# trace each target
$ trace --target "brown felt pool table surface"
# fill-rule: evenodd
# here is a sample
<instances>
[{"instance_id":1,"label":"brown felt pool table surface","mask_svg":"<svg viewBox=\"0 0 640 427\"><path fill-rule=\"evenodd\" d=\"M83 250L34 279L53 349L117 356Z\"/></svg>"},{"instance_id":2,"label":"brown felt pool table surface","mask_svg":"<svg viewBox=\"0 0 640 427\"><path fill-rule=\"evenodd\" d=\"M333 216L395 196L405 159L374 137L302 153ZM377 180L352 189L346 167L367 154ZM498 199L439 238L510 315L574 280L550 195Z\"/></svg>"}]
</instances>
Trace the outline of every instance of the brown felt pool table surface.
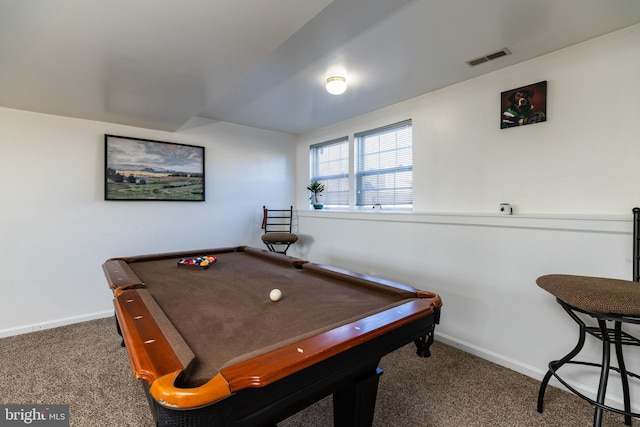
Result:
<instances>
[{"instance_id":1,"label":"brown felt pool table surface","mask_svg":"<svg viewBox=\"0 0 640 427\"><path fill-rule=\"evenodd\" d=\"M166 406L185 408L202 406L225 398L243 388L262 387L370 339L416 319L434 315L442 303L437 295L407 286L254 248L238 247L109 259L103 266L110 287L114 290L116 313L136 376L148 383L152 397ZM198 255L214 255L218 261L206 270L178 266L179 258ZM281 289L282 299L271 302L269 295L272 289Z\"/></svg>"}]
</instances>

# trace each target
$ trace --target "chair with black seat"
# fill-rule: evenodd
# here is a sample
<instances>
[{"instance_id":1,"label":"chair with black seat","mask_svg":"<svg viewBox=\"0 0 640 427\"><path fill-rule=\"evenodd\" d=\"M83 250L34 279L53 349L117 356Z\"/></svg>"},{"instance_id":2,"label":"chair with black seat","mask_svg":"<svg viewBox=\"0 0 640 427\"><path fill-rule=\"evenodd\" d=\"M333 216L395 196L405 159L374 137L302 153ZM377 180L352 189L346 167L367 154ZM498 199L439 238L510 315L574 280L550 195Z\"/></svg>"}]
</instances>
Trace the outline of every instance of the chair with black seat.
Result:
<instances>
[{"instance_id":1,"label":"chair with black seat","mask_svg":"<svg viewBox=\"0 0 640 427\"><path fill-rule=\"evenodd\" d=\"M293 209L292 205L289 209L268 209L263 205L263 217L262 226L264 233L261 238L269 250L278 253L285 254L291 245L298 241L298 236L292 232L293 218Z\"/></svg>"},{"instance_id":2,"label":"chair with black seat","mask_svg":"<svg viewBox=\"0 0 640 427\"><path fill-rule=\"evenodd\" d=\"M539 389L537 411L542 413L546 387L552 375L570 391L588 402L595 407L593 427L599 427L602 423L603 411L609 411L624 415L626 425L631 425L631 419L640 417L640 413L634 413L631 409L629 387L629 379L640 379L638 374L627 371L623 355L623 345L640 346L640 339L622 330L622 326L631 324L640 325L640 208L633 208L633 281L605 278L557 274L539 277L536 282L540 287L552 294L560 305L579 326L578 343L568 354L559 360L551 361ZM595 400L586 396L567 383L557 372L565 364L573 364L594 367L600 369L600 378ZM621 378L623 395L623 409L605 405L605 399L610 371L616 371ZM573 360L583 348L587 333L602 342L602 356L601 363L596 363ZM618 366L611 366L611 345L614 345Z\"/></svg>"}]
</instances>

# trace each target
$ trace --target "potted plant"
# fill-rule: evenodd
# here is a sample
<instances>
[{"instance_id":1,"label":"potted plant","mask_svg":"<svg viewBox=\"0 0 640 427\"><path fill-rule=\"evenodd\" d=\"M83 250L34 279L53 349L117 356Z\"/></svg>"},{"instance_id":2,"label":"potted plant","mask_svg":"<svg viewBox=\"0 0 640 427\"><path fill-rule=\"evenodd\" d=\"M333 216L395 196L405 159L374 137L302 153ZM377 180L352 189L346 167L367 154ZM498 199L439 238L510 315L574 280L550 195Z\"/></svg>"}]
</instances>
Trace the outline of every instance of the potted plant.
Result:
<instances>
[{"instance_id":1,"label":"potted plant","mask_svg":"<svg viewBox=\"0 0 640 427\"><path fill-rule=\"evenodd\" d=\"M312 204L315 209L323 209L323 204L319 200L320 195L325 189L324 185L316 180L312 182L309 186L306 187L312 194L310 198Z\"/></svg>"}]
</instances>

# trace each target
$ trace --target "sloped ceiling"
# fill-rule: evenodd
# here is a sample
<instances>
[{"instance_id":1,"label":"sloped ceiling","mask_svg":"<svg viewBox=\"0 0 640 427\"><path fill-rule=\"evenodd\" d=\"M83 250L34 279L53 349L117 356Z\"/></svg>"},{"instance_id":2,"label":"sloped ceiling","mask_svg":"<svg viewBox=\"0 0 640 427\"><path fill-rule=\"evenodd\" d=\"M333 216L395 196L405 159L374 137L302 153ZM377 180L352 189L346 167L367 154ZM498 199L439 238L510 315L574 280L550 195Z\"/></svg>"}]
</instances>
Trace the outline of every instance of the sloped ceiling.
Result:
<instances>
[{"instance_id":1,"label":"sloped ceiling","mask_svg":"<svg viewBox=\"0 0 640 427\"><path fill-rule=\"evenodd\" d=\"M0 0L0 106L44 113L171 131L209 121L223 121L296 134L331 124L593 38L640 22L640 1L632 0L603 1L599 0L356 0L190 0L172 1ZM333 69L345 70L350 88L342 96L329 95L324 89L324 80ZM470 68L465 62L507 47L513 54Z\"/></svg>"}]
</instances>

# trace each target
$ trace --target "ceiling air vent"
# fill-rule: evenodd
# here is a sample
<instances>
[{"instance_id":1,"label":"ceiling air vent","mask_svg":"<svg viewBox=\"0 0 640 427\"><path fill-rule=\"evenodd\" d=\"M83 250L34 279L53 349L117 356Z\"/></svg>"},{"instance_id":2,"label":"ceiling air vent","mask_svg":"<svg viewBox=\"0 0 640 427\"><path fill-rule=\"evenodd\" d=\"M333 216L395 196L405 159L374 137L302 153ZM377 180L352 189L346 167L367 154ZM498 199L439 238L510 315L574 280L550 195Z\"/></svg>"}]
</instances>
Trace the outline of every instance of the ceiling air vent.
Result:
<instances>
[{"instance_id":1,"label":"ceiling air vent","mask_svg":"<svg viewBox=\"0 0 640 427\"><path fill-rule=\"evenodd\" d=\"M472 60L466 62L466 64L472 67L480 64L486 62L511 54L511 52L506 48L501 50Z\"/></svg>"}]
</instances>

